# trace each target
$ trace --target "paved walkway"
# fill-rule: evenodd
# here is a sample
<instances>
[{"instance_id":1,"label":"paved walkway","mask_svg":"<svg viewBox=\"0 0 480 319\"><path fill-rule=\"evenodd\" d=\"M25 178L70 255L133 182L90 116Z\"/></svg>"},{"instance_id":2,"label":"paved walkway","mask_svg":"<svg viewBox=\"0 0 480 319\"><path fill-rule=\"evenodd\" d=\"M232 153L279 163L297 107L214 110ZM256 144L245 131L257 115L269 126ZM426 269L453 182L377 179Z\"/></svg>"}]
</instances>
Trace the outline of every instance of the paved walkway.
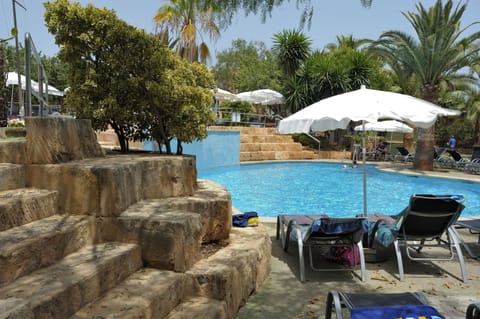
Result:
<instances>
[{"instance_id":1,"label":"paved walkway","mask_svg":"<svg viewBox=\"0 0 480 319\"><path fill-rule=\"evenodd\" d=\"M306 283L300 283L298 275L298 254L295 250L297 245L292 245L288 253L283 252L279 241L275 240L275 223L271 220L261 220L268 228L272 242L272 269L270 275L264 284L249 299L247 304L240 309L237 319L252 319L287 318L304 319L324 318L326 298L328 291L335 290L354 292L369 292L384 293L414 291L420 291L424 293L431 304L447 318L465 318L465 311L469 303L480 302L480 261L469 257L465 252L465 259L469 283L464 284L461 279L460 267L457 260L429 263L421 263L404 260L406 281L402 282L398 281L398 271L394 257L382 263L367 263L367 281L363 284L358 277L359 269L355 273L349 272L314 272L310 270L307 263ZM438 171L425 173L410 171L410 165L382 163L385 169L414 174L424 174L457 178L480 181L480 175L470 175L454 171ZM460 233L466 242L476 243L479 237L470 234L463 228ZM480 254L480 245L472 244L475 252Z\"/></svg>"}]
</instances>

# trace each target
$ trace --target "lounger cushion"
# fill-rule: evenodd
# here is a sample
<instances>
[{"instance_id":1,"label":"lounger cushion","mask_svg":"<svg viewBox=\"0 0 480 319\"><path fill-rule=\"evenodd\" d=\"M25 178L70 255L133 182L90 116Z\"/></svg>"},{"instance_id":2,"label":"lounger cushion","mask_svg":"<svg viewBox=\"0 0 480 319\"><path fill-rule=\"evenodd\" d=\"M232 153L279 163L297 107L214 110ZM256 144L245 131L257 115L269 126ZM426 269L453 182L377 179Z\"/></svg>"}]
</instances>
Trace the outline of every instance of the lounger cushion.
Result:
<instances>
[{"instance_id":1,"label":"lounger cushion","mask_svg":"<svg viewBox=\"0 0 480 319\"><path fill-rule=\"evenodd\" d=\"M367 307L360 307L351 309L351 319L370 319L374 318L391 319L395 319L402 318L407 319L411 318L440 319L446 319L441 315L440 315L436 309L430 306L426 305L395 305L391 306Z\"/></svg>"}]
</instances>

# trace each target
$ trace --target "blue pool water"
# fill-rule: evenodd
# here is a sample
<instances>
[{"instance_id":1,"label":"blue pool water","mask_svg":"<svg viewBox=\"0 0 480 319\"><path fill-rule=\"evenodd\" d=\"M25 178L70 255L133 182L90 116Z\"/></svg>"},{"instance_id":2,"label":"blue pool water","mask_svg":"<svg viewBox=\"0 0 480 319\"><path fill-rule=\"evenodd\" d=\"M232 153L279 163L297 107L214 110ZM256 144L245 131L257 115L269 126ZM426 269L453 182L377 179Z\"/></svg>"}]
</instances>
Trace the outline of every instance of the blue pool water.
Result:
<instances>
[{"instance_id":1,"label":"blue pool water","mask_svg":"<svg viewBox=\"0 0 480 319\"><path fill-rule=\"evenodd\" d=\"M209 179L226 186L232 196L232 205L242 211L257 211L261 217L275 217L280 213L293 214L311 214L324 213L332 216L345 217L363 213L363 185L362 168L345 168L339 163L289 162L276 162L272 163L246 164L212 169L198 172L201 179ZM480 182L473 182L430 177L405 175L377 170L375 166L367 165L367 211L388 214L395 214L401 211L408 203L411 194L460 194L466 196L466 207L461 217L480 216Z\"/></svg>"}]
</instances>

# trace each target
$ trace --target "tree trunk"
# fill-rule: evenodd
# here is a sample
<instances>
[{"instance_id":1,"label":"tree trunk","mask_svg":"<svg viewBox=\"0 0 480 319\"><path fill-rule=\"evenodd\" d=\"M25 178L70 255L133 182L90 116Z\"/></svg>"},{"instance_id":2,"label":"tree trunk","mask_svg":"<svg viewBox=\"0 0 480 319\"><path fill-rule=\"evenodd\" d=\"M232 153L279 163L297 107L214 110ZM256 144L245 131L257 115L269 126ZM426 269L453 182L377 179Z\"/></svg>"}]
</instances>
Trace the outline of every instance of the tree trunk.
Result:
<instances>
[{"instance_id":1,"label":"tree trunk","mask_svg":"<svg viewBox=\"0 0 480 319\"><path fill-rule=\"evenodd\" d=\"M479 115L474 126L474 144L479 145L480 145L480 117Z\"/></svg>"},{"instance_id":2,"label":"tree trunk","mask_svg":"<svg viewBox=\"0 0 480 319\"><path fill-rule=\"evenodd\" d=\"M414 141L414 134L412 133L407 133L403 134L403 145L409 152L413 153L414 151L415 144Z\"/></svg>"},{"instance_id":3,"label":"tree trunk","mask_svg":"<svg viewBox=\"0 0 480 319\"><path fill-rule=\"evenodd\" d=\"M434 125L430 128L426 129L417 128L417 140L416 144L415 157L413 167L418 170L431 171L433 170L434 146Z\"/></svg>"},{"instance_id":4,"label":"tree trunk","mask_svg":"<svg viewBox=\"0 0 480 319\"><path fill-rule=\"evenodd\" d=\"M177 139L177 148L176 155L182 155L183 153L183 149L181 141Z\"/></svg>"},{"instance_id":5,"label":"tree trunk","mask_svg":"<svg viewBox=\"0 0 480 319\"><path fill-rule=\"evenodd\" d=\"M112 128L113 128L117 136L120 147L122 153L127 153L129 150L129 146L128 141L120 127L114 123L111 122L110 124Z\"/></svg>"}]
</instances>

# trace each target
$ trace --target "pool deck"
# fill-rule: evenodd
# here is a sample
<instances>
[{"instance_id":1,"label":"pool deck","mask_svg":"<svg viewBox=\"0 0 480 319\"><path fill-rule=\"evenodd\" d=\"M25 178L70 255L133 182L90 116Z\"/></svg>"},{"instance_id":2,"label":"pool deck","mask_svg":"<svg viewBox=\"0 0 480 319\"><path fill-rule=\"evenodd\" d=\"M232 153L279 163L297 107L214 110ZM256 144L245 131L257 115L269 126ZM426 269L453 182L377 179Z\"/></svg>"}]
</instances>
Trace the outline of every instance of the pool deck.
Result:
<instances>
[{"instance_id":1,"label":"pool deck","mask_svg":"<svg viewBox=\"0 0 480 319\"><path fill-rule=\"evenodd\" d=\"M474 302L480 302L480 260L471 258L465 251L464 255L469 283L463 283L461 279L460 267L457 259L432 263L423 263L413 262L404 257L405 277L404 283L398 280L398 271L395 258L391 258L384 262L376 263L367 263L367 279L364 283L358 278L359 270L354 273L348 271L342 272L312 272L306 260L306 283L301 283L298 276L298 254L296 250L296 245L292 245L288 253L283 252L280 242L275 238L275 219L267 218L260 221L267 226L272 242L272 267L270 275L264 284L249 299L246 305L241 308L237 318L241 319L300 318L312 319L325 317L325 306L327 293L331 290L336 290L350 292L365 292L386 293L416 291L423 292L431 304L447 318L465 318L465 312L468 305ZM460 171L446 170L438 170L431 172L416 172L411 169L411 164L385 162L376 164L382 169L410 174L480 181L480 175L474 175L466 174ZM464 229L459 229L459 233L467 243L474 243L469 246L480 257L480 244L476 244L478 240L478 235L473 235Z\"/></svg>"}]
</instances>

